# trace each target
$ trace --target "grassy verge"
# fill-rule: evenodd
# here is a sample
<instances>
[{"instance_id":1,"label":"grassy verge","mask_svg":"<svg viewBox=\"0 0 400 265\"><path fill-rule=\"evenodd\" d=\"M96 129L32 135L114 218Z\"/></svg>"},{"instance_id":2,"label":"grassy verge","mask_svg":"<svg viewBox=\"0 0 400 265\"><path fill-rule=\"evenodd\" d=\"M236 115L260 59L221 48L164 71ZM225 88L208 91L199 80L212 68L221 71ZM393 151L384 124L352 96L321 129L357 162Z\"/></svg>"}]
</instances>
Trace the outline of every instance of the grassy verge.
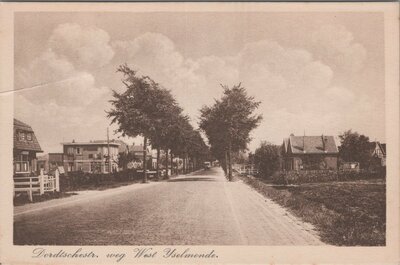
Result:
<instances>
[{"instance_id":1,"label":"grassy verge","mask_svg":"<svg viewBox=\"0 0 400 265\"><path fill-rule=\"evenodd\" d=\"M63 192L49 192L42 195L38 195L34 194L33 197L33 203L56 199L69 197L73 195L76 195L76 193L70 193L72 192L67 193ZM14 206L19 206L30 203L29 199L27 194L19 194L18 196L14 198L13 202Z\"/></svg>"},{"instance_id":2,"label":"grassy verge","mask_svg":"<svg viewBox=\"0 0 400 265\"><path fill-rule=\"evenodd\" d=\"M335 182L323 183L303 184L296 186L274 186L260 179L245 177L238 177L246 183L265 196L286 207L295 215L307 222L312 223L320 232L321 240L329 244L344 246L378 246L385 245L386 217L386 186L384 180L363 180L348 182Z\"/></svg>"}]
</instances>

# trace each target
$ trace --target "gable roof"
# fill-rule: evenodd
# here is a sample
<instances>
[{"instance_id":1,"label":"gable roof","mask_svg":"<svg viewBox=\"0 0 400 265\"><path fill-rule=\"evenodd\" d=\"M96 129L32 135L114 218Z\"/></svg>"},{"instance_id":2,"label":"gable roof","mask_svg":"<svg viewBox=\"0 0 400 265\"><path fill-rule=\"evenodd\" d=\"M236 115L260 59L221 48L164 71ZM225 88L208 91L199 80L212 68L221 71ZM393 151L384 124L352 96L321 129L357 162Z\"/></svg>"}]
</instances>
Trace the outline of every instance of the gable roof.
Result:
<instances>
[{"instance_id":1,"label":"gable roof","mask_svg":"<svg viewBox=\"0 0 400 265\"><path fill-rule=\"evenodd\" d=\"M284 138L283 143L284 152L286 153L288 150L288 148L289 138Z\"/></svg>"},{"instance_id":2,"label":"gable roof","mask_svg":"<svg viewBox=\"0 0 400 265\"><path fill-rule=\"evenodd\" d=\"M380 143L381 148L383 151L384 155L386 155L386 144L384 143Z\"/></svg>"},{"instance_id":3,"label":"gable roof","mask_svg":"<svg viewBox=\"0 0 400 265\"><path fill-rule=\"evenodd\" d=\"M375 150L377 147L381 150L383 155L385 156L386 154L386 144L382 143L381 143L378 141L373 141L375 142L370 142L370 151L372 155L375 151Z\"/></svg>"},{"instance_id":4,"label":"gable roof","mask_svg":"<svg viewBox=\"0 0 400 265\"><path fill-rule=\"evenodd\" d=\"M292 153L297 154L324 154L328 153L333 154L337 154L338 150L333 136L295 136L291 135L289 138L289 146ZM326 144L322 143L324 138L325 143Z\"/></svg>"},{"instance_id":5,"label":"gable roof","mask_svg":"<svg viewBox=\"0 0 400 265\"><path fill-rule=\"evenodd\" d=\"M31 126L16 119L14 119L13 127L14 133L13 139L14 143L14 149L21 150L32 151L39 152L43 152L35 135ZM18 133L19 131L28 132L32 134L32 139L33 140L29 141L25 138L25 140L19 140Z\"/></svg>"}]
</instances>

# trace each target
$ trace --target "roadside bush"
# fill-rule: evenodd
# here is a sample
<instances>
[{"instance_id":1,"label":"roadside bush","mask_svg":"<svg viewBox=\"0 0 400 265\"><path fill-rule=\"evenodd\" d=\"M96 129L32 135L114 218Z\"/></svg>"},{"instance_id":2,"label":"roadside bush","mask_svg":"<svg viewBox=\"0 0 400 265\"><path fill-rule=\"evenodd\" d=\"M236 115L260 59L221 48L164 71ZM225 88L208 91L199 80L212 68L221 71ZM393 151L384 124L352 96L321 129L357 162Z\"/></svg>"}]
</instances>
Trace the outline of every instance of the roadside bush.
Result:
<instances>
[{"instance_id":1,"label":"roadside bush","mask_svg":"<svg viewBox=\"0 0 400 265\"><path fill-rule=\"evenodd\" d=\"M362 171L345 171L323 170L311 170L289 171L279 171L275 172L272 176L272 182L276 184L288 185L292 184L313 183L321 182L340 181L348 181L355 180L368 179L385 178L386 174L386 170L382 170L376 171L360 170Z\"/></svg>"},{"instance_id":2,"label":"roadside bush","mask_svg":"<svg viewBox=\"0 0 400 265\"><path fill-rule=\"evenodd\" d=\"M60 175L60 190L65 191L80 190L86 188L91 187L95 188L100 186L105 183L121 182L132 181L141 179L142 175L134 170L125 170L127 171L115 172L111 174L97 173L87 173L78 171L76 172L70 172L66 175Z\"/></svg>"}]
</instances>

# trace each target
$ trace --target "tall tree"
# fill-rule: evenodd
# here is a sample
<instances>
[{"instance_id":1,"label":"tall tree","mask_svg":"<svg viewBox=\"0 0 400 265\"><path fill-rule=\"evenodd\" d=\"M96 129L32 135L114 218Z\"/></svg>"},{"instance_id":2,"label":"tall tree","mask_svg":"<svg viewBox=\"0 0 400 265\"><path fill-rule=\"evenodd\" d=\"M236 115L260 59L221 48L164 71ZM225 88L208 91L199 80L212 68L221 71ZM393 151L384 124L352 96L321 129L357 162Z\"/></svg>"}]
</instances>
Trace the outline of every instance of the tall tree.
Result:
<instances>
[{"instance_id":1,"label":"tall tree","mask_svg":"<svg viewBox=\"0 0 400 265\"><path fill-rule=\"evenodd\" d=\"M147 176L146 171L147 165L146 161L147 155L147 140L152 138L156 129L157 131L156 125L160 115L160 110L157 104L160 100L161 93L158 84L153 81L149 76L138 76L137 73L126 65L122 65L116 70L124 75L123 83L126 87L126 91L119 93L113 90L113 99L109 101L112 103L113 107L108 113L108 117L111 118L111 123L117 123L119 126L116 132L120 133L124 136L134 137L139 136L143 136L144 140L143 148L144 152L143 157L143 182L147 182Z\"/></svg>"},{"instance_id":2,"label":"tall tree","mask_svg":"<svg viewBox=\"0 0 400 265\"><path fill-rule=\"evenodd\" d=\"M368 137L364 135L360 134L356 132L352 132L351 130L347 130L340 135L339 136L341 144L339 147L339 156L343 161L350 162L359 162L361 167L364 168L368 166L371 156L370 158L371 145Z\"/></svg>"},{"instance_id":3,"label":"tall tree","mask_svg":"<svg viewBox=\"0 0 400 265\"><path fill-rule=\"evenodd\" d=\"M216 101L211 107L205 106L200 110L201 115L199 124L201 129L205 132L211 145L221 158L222 154L227 154L227 166L226 170L230 181L232 180L232 152L237 152L240 150L245 150L251 139L250 132L257 127L263 116L254 114L260 103L252 97L247 95L246 89L239 84L230 88L226 86L222 86L224 90L222 98Z\"/></svg>"}]
</instances>

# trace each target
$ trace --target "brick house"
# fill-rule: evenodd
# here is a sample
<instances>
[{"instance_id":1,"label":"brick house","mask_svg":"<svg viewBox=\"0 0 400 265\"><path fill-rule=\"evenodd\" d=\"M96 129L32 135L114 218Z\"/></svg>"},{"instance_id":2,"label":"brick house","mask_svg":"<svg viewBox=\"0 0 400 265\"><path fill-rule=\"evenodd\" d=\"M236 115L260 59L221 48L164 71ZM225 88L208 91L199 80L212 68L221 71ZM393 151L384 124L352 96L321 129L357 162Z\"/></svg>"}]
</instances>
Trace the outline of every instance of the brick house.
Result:
<instances>
[{"instance_id":1,"label":"brick house","mask_svg":"<svg viewBox=\"0 0 400 265\"><path fill-rule=\"evenodd\" d=\"M333 170L337 170L338 166L338 155L339 153L333 136L295 136L292 134L288 138L284 139L282 147L282 170L318 170L322 169Z\"/></svg>"},{"instance_id":2,"label":"brick house","mask_svg":"<svg viewBox=\"0 0 400 265\"><path fill-rule=\"evenodd\" d=\"M37 139L31 126L16 119L14 119L13 124L13 158L14 174L26 174L35 173L37 170L37 153L43 152Z\"/></svg>"},{"instance_id":3,"label":"brick house","mask_svg":"<svg viewBox=\"0 0 400 265\"><path fill-rule=\"evenodd\" d=\"M112 172L118 170L118 149L120 144L114 141L106 142L108 141L100 140L102 141L78 142L73 141L68 143L63 143L63 160L64 168L66 172L76 171L80 171L94 173L110 173L110 168ZM108 153L110 153L110 157L108 159Z\"/></svg>"}]
</instances>

